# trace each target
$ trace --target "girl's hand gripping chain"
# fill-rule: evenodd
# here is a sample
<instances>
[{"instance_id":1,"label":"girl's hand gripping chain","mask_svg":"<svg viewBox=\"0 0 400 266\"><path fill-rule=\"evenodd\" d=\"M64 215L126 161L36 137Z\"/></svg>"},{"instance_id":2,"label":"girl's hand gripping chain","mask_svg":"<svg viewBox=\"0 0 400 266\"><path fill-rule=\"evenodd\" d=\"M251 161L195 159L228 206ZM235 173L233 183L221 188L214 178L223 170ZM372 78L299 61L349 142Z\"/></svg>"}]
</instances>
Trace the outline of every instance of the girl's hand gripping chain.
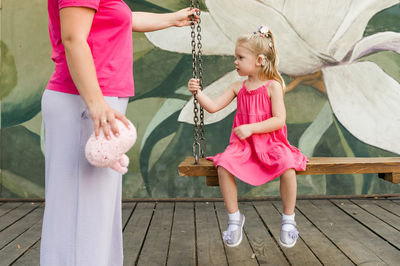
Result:
<instances>
[{"instance_id":1,"label":"girl's hand gripping chain","mask_svg":"<svg viewBox=\"0 0 400 266\"><path fill-rule=\"evenodd\" d=\"M189 80L188 84L188 88L189 90L193 95L199 92L200 91L199 79L195 79L193 78Z\"/></svg>"}]
</instances>

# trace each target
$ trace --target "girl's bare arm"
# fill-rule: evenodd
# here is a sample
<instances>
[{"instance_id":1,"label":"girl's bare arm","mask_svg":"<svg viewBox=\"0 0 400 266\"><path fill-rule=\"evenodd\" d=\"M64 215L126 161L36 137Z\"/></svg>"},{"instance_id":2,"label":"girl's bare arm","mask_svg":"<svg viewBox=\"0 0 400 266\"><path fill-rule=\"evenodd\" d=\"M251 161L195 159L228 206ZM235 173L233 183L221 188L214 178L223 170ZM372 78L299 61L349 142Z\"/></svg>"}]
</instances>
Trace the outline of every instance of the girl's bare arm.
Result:
<instances>
[{"instance_id":1,"label":"girl's bare arm","mask_svg":"<svg viewBox=\"0 0 400 266\"><path fill-rule=\"evenodd\" d=\"M236 82L229 86L227 90L221 95L215 99L213 100L200 90L200 86L198 84L198 80L196 79L191 79L188 84L188 88L191 92L192 94L197 93L196 97L200 104L206 111L210 113L214 113L222 109L232 102L232 101L236 96L236 91L238 86L239 88L241 84L240 82Z\"/></svg>"}]
</instances>

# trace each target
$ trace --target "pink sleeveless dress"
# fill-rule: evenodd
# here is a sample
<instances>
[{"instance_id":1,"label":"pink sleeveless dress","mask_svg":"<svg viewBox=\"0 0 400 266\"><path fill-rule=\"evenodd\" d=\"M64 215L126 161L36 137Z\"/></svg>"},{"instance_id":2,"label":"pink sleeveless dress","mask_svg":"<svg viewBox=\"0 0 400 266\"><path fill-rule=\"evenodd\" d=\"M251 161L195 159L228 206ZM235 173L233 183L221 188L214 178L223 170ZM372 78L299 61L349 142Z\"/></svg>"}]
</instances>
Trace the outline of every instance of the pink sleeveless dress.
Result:
<instances>
[{"instance_id":1,"label":"pink sleeveless dress","mask_svg":"<svg viewBox=\"0 0 400 266\"><path fill-rule=\"evenodd\" d=\"M212 161L216 167L221 166L228 170L232 174L241 180L254 186L258 186L274 179L282 174L288 169L293 168L298 171L303 171L306 167L307 157L300 152L296 147L291 146L287 138L287 131L286 126L272 132L260 134L255 134L241 141L232 131L230 139L230 143L224 152L207 158ZM269 81L264 85L254 90L248 91L244 83L237 96L237 111L234 119L233 128L246 124L261 122L271 117L272 113L270 99L268 95L268 86L273 81Z\"/></svg>"}]
</instances>

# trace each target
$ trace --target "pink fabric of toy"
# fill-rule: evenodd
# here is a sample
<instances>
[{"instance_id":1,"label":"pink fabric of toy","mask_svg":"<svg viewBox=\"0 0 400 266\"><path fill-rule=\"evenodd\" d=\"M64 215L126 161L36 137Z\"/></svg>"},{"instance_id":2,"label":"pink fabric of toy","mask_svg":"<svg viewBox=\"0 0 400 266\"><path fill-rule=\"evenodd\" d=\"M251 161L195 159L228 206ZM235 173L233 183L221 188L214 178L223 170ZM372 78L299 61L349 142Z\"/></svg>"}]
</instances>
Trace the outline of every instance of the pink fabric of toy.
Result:
<instances>
[{"instance_id":1,"label":"pink fabric of toy","mask_svg":"<svg viewBox=\"0 0 400 266\"><path fill-rule=\"evenodd\" d=\"M128 129L120 120L116 119L117 124L119 129L120 137L115 137L112 133L110 141L106 139L102 130L100 132L98 139L96 139L94 132L90 137L86 144L85 150L85 154L88 161L93 165L98 167L105 168L109 167L123 174L127 172L127 167L129 163L129 158L125 154L134 144L137 138L137 134L135 126L130 122L130 128Z\"/></svg>"}]
</instances>

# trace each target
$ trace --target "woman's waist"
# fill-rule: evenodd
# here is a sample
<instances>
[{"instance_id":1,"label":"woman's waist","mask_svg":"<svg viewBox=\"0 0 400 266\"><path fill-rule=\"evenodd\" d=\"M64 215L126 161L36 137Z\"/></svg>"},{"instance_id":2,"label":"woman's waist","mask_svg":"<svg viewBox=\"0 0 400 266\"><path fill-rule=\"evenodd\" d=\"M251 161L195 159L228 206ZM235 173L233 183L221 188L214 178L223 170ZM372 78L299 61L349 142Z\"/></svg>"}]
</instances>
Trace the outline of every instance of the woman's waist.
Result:
<instances>
[{"instance_id":1,"label":"woman's waist","mask_svg":"<svg viewBox=\"0 0 400 266\"><path fill-rule=\"evenodd\" d=\"M127 97L134 96L134 83L132 75L126 77L110 76L104 75L106 76L97 76L100 88L104 96L112 96ZM73 94L80 94L72 78L69 74L69 72L60 72L54 71L46 87L46 89Z\"/></svg>"},{"instance_id":2,"label":"woman's waist","mask_svg":"<svg viewBox=\"0 0 400 266\"><path fill-rule=\"evenodd\" d=\"M121 83L133 83L133 70L132 65L128 64L123 64L121 65L109 63L107 64L95 64L96 71L96 75L100 85L104 82L111 81L116 84ZM67 62L62 59L55 63L55 69L50 79L64 82L72 82L72 78L68 67Z\"/></svg>"}]
</instances>

